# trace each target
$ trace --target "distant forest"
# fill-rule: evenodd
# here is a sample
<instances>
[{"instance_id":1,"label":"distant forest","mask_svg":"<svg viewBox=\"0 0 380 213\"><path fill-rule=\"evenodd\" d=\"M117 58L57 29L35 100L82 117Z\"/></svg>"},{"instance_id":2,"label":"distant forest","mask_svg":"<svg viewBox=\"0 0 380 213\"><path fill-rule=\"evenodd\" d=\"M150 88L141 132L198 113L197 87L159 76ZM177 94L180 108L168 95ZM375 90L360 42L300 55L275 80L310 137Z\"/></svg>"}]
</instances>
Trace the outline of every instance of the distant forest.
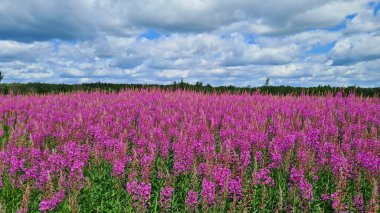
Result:
<instances>
[{"instance_id":1,"label":"distant forest","mask_svg":"<svg viewBox=\"0 0 380 213\"><path fill-rule=\"evenodd\" d=\"M351 86L349 87L334 87L328 86L306 87L278 86L272 86L266 85L259 87L246 87L224 86L217 86L205 85L201 82L199 82L192 84L182 81L166 85L152 84L123 84L101 83L66 84L29 83L23 84L22 83L0 84L0 94L11 94L15 95L36 94L61 93L80 91L96 91L98 90L108 92L118 92L127 89L134 89L134 90L159 88L163 90L188 90L206 93L235 93L233 94L249 93L253 94L259 92L262 94L285 95L320 95L335 94L340 91L345 95L352 93L354 93L359 96L370 97L379 97L380 91L380 87L372 88L364 88Z\"/></svg>"}]
</instances>

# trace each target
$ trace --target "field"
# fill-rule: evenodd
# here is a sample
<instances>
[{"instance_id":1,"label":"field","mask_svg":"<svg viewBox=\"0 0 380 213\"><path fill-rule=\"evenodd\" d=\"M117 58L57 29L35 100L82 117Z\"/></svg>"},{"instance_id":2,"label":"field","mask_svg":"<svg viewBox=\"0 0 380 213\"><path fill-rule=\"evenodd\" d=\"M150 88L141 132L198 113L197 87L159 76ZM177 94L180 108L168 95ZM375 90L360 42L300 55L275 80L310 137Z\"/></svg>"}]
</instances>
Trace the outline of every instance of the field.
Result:
<instances>
[{"instance_id":1,"label":"field","mask_svg":"<svg viewBox=\"0 0 380 213\"><path fill-rule=\"evenodd\" d=\"M167 91L156 89L113 92L80 92L39 95L0 95L0 212L36 212L40 211L75 212L288 212L379 212L380 186L380 99L352 95L330 94L323 96L279 96L267 94L206 94L183 90Z\"/></svg>"}]
</instances>

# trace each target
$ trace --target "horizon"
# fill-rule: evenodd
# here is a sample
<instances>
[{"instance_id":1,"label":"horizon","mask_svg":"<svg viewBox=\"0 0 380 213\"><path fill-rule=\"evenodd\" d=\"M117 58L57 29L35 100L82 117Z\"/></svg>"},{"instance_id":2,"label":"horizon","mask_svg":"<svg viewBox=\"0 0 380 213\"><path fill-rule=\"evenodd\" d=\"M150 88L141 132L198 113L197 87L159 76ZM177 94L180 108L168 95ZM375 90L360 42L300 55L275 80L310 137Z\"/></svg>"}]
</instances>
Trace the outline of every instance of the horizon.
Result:
<instances>
[{"instance_id":1,"label":"horizon","mask_svg":"<svg viewBox=\"0 0 380 213\"><path fill-rule=\"evenodd\" d=\"M197 83L201 83L200 87L205 87L209 86L213 88L222 87L232 87L244 89L250 89L270 87L289 87L306 89L310 89L322 87L339 88L350 88L373 89L379 89L380 87L380 86L373 87L369 87L354 85L342 86L324 85L306 86L302 86L280 85L270 85L272 84L266 85L262 84L264 85L251 86L253 85L238 86L230 84L231 85L214 85L202 82L198 82L200 81L194 83L183 81L183 83L192 86L197 86ZM76 82L72 83L68 83L62 82L64 83L34 82L0 82L0 85L3 84L9 85L14 84L36 84L59 85L69 85L71 86L76 85L95 84L99 84L122 85L131 85L156 86L171 86L175 84L177 84L177 85L181 83L180 81L175 81L168 83L164 84L152 83L114 83L98 81L96 82L86 82L78 83Z\"/></svg>"},{"instance_id":2,"label":"horizon","mask_svg":"<svg viewBox=\"0 0 380 213\"><path fill-rule=\"evenodd\" d=\"M48 2L36 0L5 0L0 3L0 70L5 74L2 83L32 83L75 84L100 82L122 84L155 84L166 85L183 78L185 82L193 84L197 81L214 86L257 87L263 86L266 78L270 78L270 86L315 87L319 86L375 88L380 86L380 44L380 23L380 1L344 0L311 2L306 0L278 1L227 1L219 2L214 0L170 1L160 0L148 2L144 1L92 0L77 1L71 0L63 2L54 0Z\"/></svg>"}]
</instances>

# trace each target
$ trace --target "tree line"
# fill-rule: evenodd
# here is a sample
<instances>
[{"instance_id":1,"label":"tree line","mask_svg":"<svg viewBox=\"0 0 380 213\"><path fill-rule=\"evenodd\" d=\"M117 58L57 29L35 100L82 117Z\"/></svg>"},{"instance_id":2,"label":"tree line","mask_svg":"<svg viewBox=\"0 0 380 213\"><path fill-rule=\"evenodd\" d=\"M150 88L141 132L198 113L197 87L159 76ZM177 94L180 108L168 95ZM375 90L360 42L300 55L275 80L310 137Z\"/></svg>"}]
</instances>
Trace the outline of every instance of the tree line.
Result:
<instances>
[{"instance_id":1,"label":"tree line","mask_svg":"<svg viewBox=\"0 0 380 213\"><path fill-rule=\"evenodd\" d=\"M142 89L153 89L158 88L164 90L187 90L208 93L232 93L236 94L249 93L253 94L259 92L263 94L284 95L320 95L335 94L340 91L345 95L352 93L354 93L359 96L370 97L379 97L380 91L380 87L374 88L364 88L351 86L349 87L336 87L328 86L306 87L278 86L271 86L267 84L259 87L238 87L230 85L231 86L212 86L209 84L204 85L202 82L197 82L193 84L182 81L180 82L174 82L171 84L164 85L156 84L119 84L96 82L98 83L68 84L57 84L35 83L20 83L0 84L0 94L11 94L15 95L36 94L59 93L63 93L79 91L88 91L86 92L94 91L117 92L127 89L139 90Z\"/></svg>"},{"instance_id":2,"label":"tree line","mask_svg":"<svg viewBox=\"0 0 380 213\"><path fill-rule=\"evenodd\" d=\"M333 87L329 86L307 87L277 86L269 86L269 78L266 78L265 84L260 87L237 87L232 85L228 86L212 86L209 84L203 85L202 81L194 84L187 83L182 79L178 84L175 80L172 84L165 85L155 84L119 84L96 82L98 83L68 84L57 84L35 83L28 83L24 84L20 83L0 84L0 94L4 95L9 94L19 95L32 94L62 93L80 91L97 91L97 90L109 92L118 92L122 90L129 89L139 90L142 89L153 89L158 88L164 90L187 90L208 93L254 93L259 92L263 94L284 95L318 95L335 94L340 91L345 95L352 93L360 96L371 97L379 97L380 91L380 87L372 88L362 88L354 86L346 87ZM0 70L0 83L3 79L4 75Z\"/></svg>"}]
</instances>

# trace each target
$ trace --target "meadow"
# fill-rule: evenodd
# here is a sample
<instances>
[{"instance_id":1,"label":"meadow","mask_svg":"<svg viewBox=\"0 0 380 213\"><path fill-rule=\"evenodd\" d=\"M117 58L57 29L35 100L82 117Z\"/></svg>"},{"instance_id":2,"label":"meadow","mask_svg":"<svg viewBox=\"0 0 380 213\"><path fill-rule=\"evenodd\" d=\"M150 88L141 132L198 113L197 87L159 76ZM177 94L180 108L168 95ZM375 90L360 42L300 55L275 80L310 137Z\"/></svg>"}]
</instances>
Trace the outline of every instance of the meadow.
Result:
<instances>
[{"instance_id":1,"label":"meadow","mask_svg":"<svg viewBox=\"0 0 380 213\"><path fill-rule=\"evenodd\" d=\"M256 93L228 94L207 94L184 90L168 91L157 89L141 89L116 92L82 92L36 95L0 95L0 212L208 212L379 212L380 192L380 99L376 97L363 97L341 94L282 96Z\"/></svg>"}]
</instances>

